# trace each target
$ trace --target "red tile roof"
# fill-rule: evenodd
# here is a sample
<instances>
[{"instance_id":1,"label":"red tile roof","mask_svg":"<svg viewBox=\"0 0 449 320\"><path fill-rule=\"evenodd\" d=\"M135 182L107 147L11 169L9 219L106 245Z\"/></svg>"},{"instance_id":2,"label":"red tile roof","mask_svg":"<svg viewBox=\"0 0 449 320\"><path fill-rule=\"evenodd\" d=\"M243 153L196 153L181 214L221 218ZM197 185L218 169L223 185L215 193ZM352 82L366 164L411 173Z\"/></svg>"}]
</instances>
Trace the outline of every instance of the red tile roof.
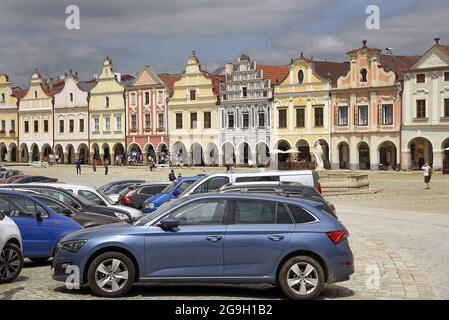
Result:
<instances>
[{"instance_id":1,"label":"red tile roof","mask_svg":"<svg viewBox=\"0 0 449 320\"><path fill-rule=\"evenodd\" d=\"M204 75L208 78L212 80L213 87L213 91L214 95L219 96L220 90L220 83L224 83L226 81L224 75L213 75L203 71Z\"/></svg>"},{"instance_id":2,"label":"red tile roof","mask_svg":"<svg viewBox=\"0 0 449 320\"><path fill-rule=\"evenodd\" d=\"M391 55L379 54L380 62L385 72L393 71L396 75L396 80L404 80L404 71L410 69L422 56L401 56Z\"/></svg>"},{"instance_id":3,"label":"red tile roof","mask_svg":"<svg viewBox=\"0 0 449 320\"><path fill-rule=\"evenodd\" d=\"M322 78L331 80L332 85L336 86L338 78L342 76L346 76L350 69L350 64L347 62L341 62L321 61L313 61L314 67L315 72Z\"/></svg>"},{"instance_id":4,"label":"red tile roof","mask_svg":"<svg viewBox=\"0 0 449 320\"><path fill-rule=\"evenodd\" d=\"M439 47L449 55L449 46L445 45L443 45L439 44Z\"/></svg>"},{"instance_id":5,"label":"red tile roof","mask_svg":"<svg viewBox=\"0 0 449 320\"><path fill-rule=\"evenodd\" d=\"M285 66L265 65L259 65L260 64L256 65L256 70L262 70L263 72L263 78L271 80L271 86L277 85L278 84L282 82L287 76L289 72L289 66Z\"/></svg>"},{"instance_id":6,"label":"red tile roof","mask_svg":"<svg viewBox=\"0 0 449 320\"><path fill-rule=\"evenodd\" d=\"M172 97L174 92L173 87L175 82L181 79L181 75L160 74L159 74L159 78L163 81L167 88L169 92L169 97Z\"/></svg>"},{"instance_id":7,"label":"red tile roof","mask_svg":"<svg viewBox=\"0 0 449 320\"><path fill-rule=\"evenodd\" d=\"M17 86L12 88L12 92L11 96L19 99L23 98L26 94L26 91Z\"/></svg>"}]
</instances>

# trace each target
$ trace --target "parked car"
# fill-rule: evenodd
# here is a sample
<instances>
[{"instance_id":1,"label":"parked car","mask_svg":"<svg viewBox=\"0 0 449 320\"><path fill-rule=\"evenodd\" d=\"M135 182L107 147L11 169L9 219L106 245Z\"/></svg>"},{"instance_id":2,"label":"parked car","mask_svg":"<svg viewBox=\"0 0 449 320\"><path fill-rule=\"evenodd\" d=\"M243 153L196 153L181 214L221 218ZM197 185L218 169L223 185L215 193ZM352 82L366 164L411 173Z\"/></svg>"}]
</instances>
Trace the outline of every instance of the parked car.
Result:
<instances>
[{"instance_id":1,"label":"parked car","mask_svg":"<svg viewBox=\"0 0 449 320\"><path fill-rule=\"evenodd\" d=\"M0 284L10 282L17 278L21 271L23 266L22 241L20 230L13 220L6 216L2 210L0 210Z\"/></svg>"},{"instance_id":2,"label":"parked car","mask_svg":"<svg viewBox=\"0 0 449 320\"><path fill-rule=\"evenodd\" d=\"M140 184L133 185L128 187L120 193L119 198L119 203L124 205L133 207L137 209L142 209L143 203L149 198L159 194L171 183L168 182L149 182Z\"/></svg>"},{"instance_id":3,"label":"parked car","mask_svg":"<svg viewBox=\"0 0 449 320\"><path fill-rule=\"evenodd\" d=\"M300 199L308 200L317 202L320 208L337 218L336 213L336 209L334 205L323 198L323 197L315 188L298 183L290 182L260 182L244 183L240 183L228 184L220 188L220 192L228 192L237 193L241 192L246 193L250 193L269 194L288 197L294 197Z\"/></svg>"},{"instance_id":4,"label":"parked car","mask_svg":"<svg viewBox=\"0 0 449 320\"><path fill-rule=\"evenodd\" d=\"M38 192L41 194L47 195L66 204L82 213L103 215L109 217L117 217L124 221L130 222L132 221L131 217L128 212L127 212L115 207L110 207L98 205L91 205L86 203L70 191L48 185L48 184L13 184L9 185L4 185L0 186L0 188L14 189L33 190Z\"/></svg>"},{"instance_id":5,"label":"parked car","mask_svg":"<svg viewBox=\"0 0 449 320\"><path fill-rule=\"evenodd\" d=\"M56 213L64 215L72 219L78 223L84 228L94 227L107 224L123 222L124 221L116 217L101 215L102 214L86 213L82 212L56 199L49 196L40 194L35 191L29 190L25 192L31 195L35 199L39 200L47 206L54 210Z\"/></svg>"},{"instance_id":6,"label":"parked car","mask_svg":"<svg viewBox=\"0 0 449 320\"><path fill-rule=\"evenodd\" d=\"M126 294L135 282L240 283L267 283L279 285L285 295L292 299L310 299L318 296L326 283L333 283L347 280L354 271L353 257L348 240L348 231L340 222L328 214L298 199L266 195L261 201L260 195L229 193L214 193L180 198L152 213L143 217L133 225L105 226L72 233L61 240L53 264L55 280L66 281L65 266L71 264L79 267L82 284L87 284L97 296L116 297Z\"/></svg>"},{"instance_id":7,"label":"parked car","mask_svg":"<svg viewBox=\"0 0 449 320\"><path fill-rule=\"evenodd\" d=\"M121 180L108 183L104 185L97 189L98 191L103 193L106 194L111 194L111 191L117 191L113 188L118 187L123 185L127 185L128 186L132 184L143 183L146 181L142 180L131 180L127 179L125 180Z\"/></svg>"},{"instance_id":8,"label":"parked car","mask_svg":"<svg viewBox=\"0 0 449 320\"><path fill-rule=\"evenodd\" d=\"M185 177L179 178L169 184L166 188L162 190L160 194L147 199L144 203L141 210L145 213L149 213L155 211L159 207L165 203L175 198L182 194L188 187L201 178L201 176L192 176L190 177Z\"/></svg>"},{"instance_id":9,"label":"parked car","mask_svg":"<svg viewBox=\"0 0 449 320\"><path fill-rule=\"evenodd\" d=\"M82 229L81 225L66 216L58 214L50 208L46 206L40 201L24 193L2 189L0 192L0 210L5 215L9 217L16 223L20 230L23 241L23 256L35 262L43 262L52 257L59 239L71 232Z\"/></svg>"},{"instance_id":10,"label":"parked car","mask_svg":"<svg viewBox=\"0 0 449 320\"><path fill-rule=\"evenodd\" d=\"M0 181L0 184L7 184L14 183L14 181L18 180L20 178L24 177L24 175L14 175L16 176L11 176L7 178Z\"/></svg>"},{"instance_id":11,"label":"parked car","mask_svg":"<svg viewBox=\"0 0 449 320\"><path fill-rule=\"evenodd\" d=\"M284 181L300 183L304 185L314 187L321 194L321 186L318 173L316 171L304 170L297 170L295 171L272 171L260 172L238 173L219 173L203 176L202 179L193 184L180 195L182 197L195 194L214 192L218 191L223 186L230 183L242 182L284 182Z\"/></svg>"},{"instance_id":12,"label":"parked car","mask_svg":"<svg viewBox=\"0 0 449 320\"><path fill-rule=\"evenodd\" d=\"M58 180L59 179L42 176L30 176L24 175L26 176L22 176L13 181L15 182L13 183L36 183L57 182Z\"/></svg>"},{"instance_id":13,"label":"parked car","mask_svg":"<svg viewBox=\"0 0 449 320\"><path fill-rule=\"evenodd\" d=\"M0 183L2 183L2 180L6 179L13 176L22 176L23 174L23 172L19 170L5 170L0 172Z\"/></svg>"},{"instance_id":14,"label":"parked car","mask_svg":"<svg viewBox=\"0 0 449 320\"><path fill-rule=\"evenodd\" d=\"M100 192L93 188L85 186L77 185L60 184L55 184L49 183L48 185L58 188L64 189L70 191L80 198L89 205L107 206L107 207L119 209L128 213L133 221L141 217L142 211L129 207L114 203L108 198L108 196Z\"/></svg>"}]
</instances>

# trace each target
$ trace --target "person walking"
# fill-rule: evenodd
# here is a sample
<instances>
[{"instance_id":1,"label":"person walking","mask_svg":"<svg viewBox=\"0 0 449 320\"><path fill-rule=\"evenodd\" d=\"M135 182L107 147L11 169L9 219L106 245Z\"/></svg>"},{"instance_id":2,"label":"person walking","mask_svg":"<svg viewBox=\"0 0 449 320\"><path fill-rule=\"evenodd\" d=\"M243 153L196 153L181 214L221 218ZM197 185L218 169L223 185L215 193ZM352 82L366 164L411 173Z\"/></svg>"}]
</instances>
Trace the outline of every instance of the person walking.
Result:
<instances>
[{"instance_id":1,"label":"person walking","mask_svg":"<svg viewBox=\"0 0 449 320\"><path fill-rule=\"evenodd\" d=\"M92 166L93 172L96 172L96 160L94 157L92 161Z\"/></svg>"},{"instance_id":2,"label":"person walking","mask_svg":"<svg viewBox=\"0 0 449 320\"><path fill-rule=\"evenodd\" d=\"M75 165L76 163L76 168L77 176L78 174L81 175L81 159L77 159L79 160L76 160Z\"/></svg>"},{"instance_id":3,"label":"person walking","mask_svg":"<svg viewBox=\"0 0 449 320\"><path fill-rule=\"evenodd\" d=\"M174 181L176 180L176 176L173 169L172 168L168 176L169 180L170 181Z\"/></svg>"},{"instance_id":4,"label":"person walking","mask_svg":"<svg viewBox=\"0 0 449 320\"><path fill-rule=\"evenodd\" d=\"M105 175L109 175L108 174L109 160L107 158L103 160L105 161L103 162L105 170Z\"/></svg>"},{"instance_id":5,"label":"person walking","mask_svg":"<svg viewBox=\"0 0 449 320\"><path fill-rule=\"evenodd\" d=\"M178 178L177 176L178 179L182 178L182 176L180 172L178 174Z\"/></svg>"},{"instance_id":6,"label":"person walking","mask_svg":"<svg viewBox=\"0 0 449 320\"><path fill-rule=\"evenodd\" d=\"M432 167L426 162L421 168L423 171L424 177L424 181L426 184L426 189L430 189L430 184L431 178L433 171Z\"/></svg>"}]
</instances>

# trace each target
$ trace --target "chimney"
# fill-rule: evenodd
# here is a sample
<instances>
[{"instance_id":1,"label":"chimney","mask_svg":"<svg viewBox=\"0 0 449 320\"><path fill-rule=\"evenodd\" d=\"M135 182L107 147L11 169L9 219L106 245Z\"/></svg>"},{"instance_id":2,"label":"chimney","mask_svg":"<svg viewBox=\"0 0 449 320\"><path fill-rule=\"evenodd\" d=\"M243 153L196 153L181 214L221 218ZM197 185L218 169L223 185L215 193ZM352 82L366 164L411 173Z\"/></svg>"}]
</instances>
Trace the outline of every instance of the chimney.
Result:
<instances>
[{"instance_id":1,"label":"chimney","mask_svg":"<svg viewBox=\"0 0 449 320\"><path fill-rule=\"evenodd\" d=\"M441 38L437 37L435 38L434 39L435 43L438 44L439 44L440 39Z\"/></svg>"}]
</instances>

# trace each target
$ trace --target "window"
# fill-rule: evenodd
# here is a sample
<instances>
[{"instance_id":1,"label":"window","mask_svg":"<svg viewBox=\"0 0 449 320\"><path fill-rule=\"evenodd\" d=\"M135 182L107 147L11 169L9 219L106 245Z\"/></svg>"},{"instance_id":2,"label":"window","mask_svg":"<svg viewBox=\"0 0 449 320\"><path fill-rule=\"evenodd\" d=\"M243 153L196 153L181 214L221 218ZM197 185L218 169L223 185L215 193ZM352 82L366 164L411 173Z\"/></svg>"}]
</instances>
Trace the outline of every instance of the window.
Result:
<instances>
[{"instance_id":1,"label":"window","mask_svg":"<svg viewBox=\"0 0 449 320\"><path fill-rule=\"evenodd\" d=\"M280 109L278 110L279 120L279 128L286 128L287 126L287 110L285 109Z\"/></svg>"},{"instance_id":2,"label":"window","mask_svg":"<svg viewBox=\"0 0 449 320\"><path fill-rule=\"evenodd\" d=\"M176 129L181 129L183 128L183 124L182 113L176 113Z\"/></svg>"},{"instance_id":3,"label":"window","mask_svg":"<svg viewBox=\"0 0 449 320\"><path fill-rule=\"evenodd\" d=\"M1 95L0 103L5 103L6 100L5 95L3 92Z\"/></svg>"},{"instance_id":4,"label":"window","mask_svg":"<svg viewBox=\"0 0 449 320\"><path fill-rule=\"evenodd\" d=\"M226 206L226 200L210 200L208 201L198 201L189 203L171 212L170 216L171 215L178 219L180 222L180 226L199 225L220 225L222 222Z\"/></svg>"},{"instance_id":5,"label":"window","mask_svg":"<svg viewBox=\"0 0 449 320\"><path fill-rule=\"evenodd\" d=\"M122 129L122 120L121 116L116 116L116 131L121 131Z\"/></svg>"},{"instance_id":6,"label":"window","mask_svg":"<svg viewBox=\"0 0 449 320\"><path fill-rule=\"evenodd\" d=\"M304 79L304 72L302 69L298 71L298 84L301 85L303 83Z\"/></svg>"},{"instance_id":7,"label":"window","mask_svg":"<svg viewBox=\"0 0 449 320\"><path fill-rule=\"evenodd\" d=\"M293 205L288 205L289 208L291 212L296 223L308 223L312 222L316 220L315 217L314 217L304 209L302 207Z\"/></svg>"},{"instance_id":8,"label":"window","mask_svg":"<svg viewBox=\"0 0 449 320\"><path fill-rule=\"evenodd\" d=\"M75 120L71 119L69 121L69 132L72 133L74 132L74 121Z\"/></svg>"},{"instance_id":9,"label":"window","mask_svg":"<svg viewBox=\"0 0 449 320\"><path fill-rule=\"evenodd\" d=\"M366 105L360 105L362 106L358 106L358 125L361 126L367 126L368 124L368 106Z\"/></svg>"},{"instance_id":10,"label":"window","mask_svg":"<svg viewBox=\"0 0 449 320\"><path fill-rule=\"evenodd\" d=\"M105 117L105 131L110 131L111 129L110 125L111 125L110 117Z\"/></svg>"},{"instance_id":11,"label":"window","mask_svg":"<svg viewBox=\"0 0 449 320\"><path fill-rule=\"evenodd\" d=\"M164 128L165 124L164 126L164 114L162 113L158 113L158 127L160 128Z\"/></svg>"},{"instance_id":12,"label":"window","mask_svg":"<svg viewBox=\"0 0 449 320\"><path fill-rule=\"evenodd\" d=\"M25 133L28 133L29 131L29 123L30 122L26 121L24 123L24 129Z\"/></svg>"},{"instance_id":13,"label":"window","mask_svg":"<svg viewBox=\"0 0 449 320\"><path fill-rule=\"evenodd\" d=\"M133 93L131 95L131 105L134 106L136 105L136 95L137 94Z\"/></svg>"},{"instance_id":14,"label":"window","mask_svg":"<svg viewBox=\"0 0 449 320\"><path fill-rule=\"evenodd\" d=\"M8 197L0 197L0 208L4 214L11 217L24 218L31 218L35 219L38 213L40 213L42 218L48 218L49 216L47 211L42 207L38 204L28 198L17 196L11 195L6 196Z\"/></svg>"},{"instance_id":15,"label":"window","mask_svg":"<svg viewBox=\"0 0 449 320\"><path fill-rule=\"evenodd\" d=\"M34 122L34 132L37 133L39 132L39 123L36 119Z\"/></svg>"},{"instance_id":16,"label":"window","mask_svg":"<svg viewBox=\"0 0 449 320\"><path fill-rule=\"evenodd\" d=\"M37 100L38 96L37 91L34 91L35 100L36 98Z\"/></svg>"},{"instance_id":17,"label":"window","mask_svg":"<svg viewBox=\"0 0 449 320\"><path fill-rule=\"evenodd\" d=\"M70 102L73 102L73 93L70 93Z\"/></svg>"},{"instance_id":18,"label":"window","mask_svg":"<svg viewBox=\"0 0 449 320\"><path fill-rule=\"evenodd\" d=\"M147 130L151 128L151 114L146 113L145 116L145 129L147 129Z\"/></svg>"},{"instance_id":19,"label":"window","mask_svg":"<svg viewBox=\"0 0 449 320\"><path fill-rule=\"evenodd\" d=\"M244 127L242 128L248 128L249 126L249 114L248 112L244 112L242 115L243 122L242 126Z\"/></svg>"},{"instance_id":20,"label":"window","mask_svg":"<svg viewBox=\"0 0 449 320\"><path fill-rule=\"evenodd\" d=\"M416 83L425 83L425 81L426 75L424 74L417 74L416 77Z\"/></svg>"},{"instance_id":21,"label":"window","mask_svg":"<svg viewBox=\"0 0 449 320\"><path fill-rule=\"evenodd\" d=\"M77 195L89 205L100 205L105 206L106 204L101 198L94 193L90 191L83 190L79 190Z\"/></svg>"},{"instance_id":22,"label":"window","mask_svg":"<svg viewBox=\"0 0 449 320\"><path fill-rule=\"evenodd\" d=\"M228 113L228 128L234 128L234 113Z\"/></svg>"},{"instance_id":23,"label":"window","mask_svg":"<svg viewBox=\"0 0 449 320\"><path fill-rule=\"evenodd\" d=\"M192 101L196 100L196 90L194 89L190 89L190 100Z\"/></svg>"},{"instance_id":24,"label":"window","mask_svg":"<svg viewBox=\"0 0 449 320\"><path fill-rule=\"evenodd\" d=\"M94 118L94 130L95 132L99 132L99 118Z\"/></svg>"},{"instance_id":25,"label":"window","mask_svg":"<svg viewBox=\"0 0 449 320\"><path fill-rule=\"evenodd\" d=\"M449 72L445 72L444 75L444 81L449 81Z\"/></svg>"},{"instance_id":26,"label":"window","mask_svg":"<svg viewBox=\"0 0 449 320\"><path fill-rule=\"evenodd\" d=\"M131 114L131 130L136 130L137 121L136 116L136 114Z\"/></svg>"},{"instance_id":27,"label":"window","mask_svg":"<svg viewBox=\"0 0 449 320\"><path fill-rule=\"evenodd\" d=\"M108 108L109 106L109 97L105 97L105 107Z\"/></svg>"},{"instance_id":28,"label":"window","mask_svg":"<svg viewBox=\"0 0 449 320\"><path fill-rule=\"evenodd\" d=\"M0 130L5 131L6 129L6 120L1 120Z\"/></svg>"},{"instance_id":29,"label":"window","mask_svg":"<svg viewBox=\"0 0 449 320\"><path fill-rule=\"evenodd\" d=\"M229 183L229 178L227 177L216 177L208 180L202 183L200 186L195 189L193 193L197 194L200 193L207 193L217 191L224 185Z\"/></svg>"},{"instance_id":30,"label":"window","mask_svg":"<svg viewBox=\"0 0 449 320\"><path fill-rule=\"evenodd\" d=\"M163 91L158 91L157 99L157 103L158 105L162 105L163 103Z\"/></svg>"},{"instance_id":31,"label":"window","mask_svg":"<svg viewBox=\"0 0 449 320\"><path fill-rule=\"evenodd\" d=\"M444 117L449 117L449 99L445 98L447 99L444 99Z\"/></svg>"},{"instance_id":32,"label":"window","mask_svg":"<svg viewBox=\"0 0 449 320\"><path fill-rule=\"evenodd\" d=\"M247 87L242 87L242 97L245 98L247 97Z\"/></svg>"},{"instance_id":33,"label":"window","mask_svg":"<svg viewBox=\"0 0 449 320\"><path fill-rule=\"evenodd\" d=\"M191 114L190 112L190 128L192 129L196 129L197 127L197 114L196 112L192 112Z\"/></svg>"},{"instance_id":34,"label":"window","mask_svg":"<svg viewBox=\"0 0 449 320\"><path fill-rule=\"evenodd\" d=\"M210 129L211 127L211 112L204 112L204 128L206 129Z\"/></svg>"},{"instance_id":35,"label":"window","mask_svg":"<svg viewBox=\"0 0 449 320\"><path fill-rule=\"evenodd\" d=\"M368 73L366 69L364 68L360 70L360 82L367 82L367 73Z\"/></svg>"},{"instance_id":36,"label":"window","mask_svg":"<svg viewBox=\"0 0 449 320\"><path fill-rule=\"evenodd\" d=\"M145 92L145 105L149 105L150 103L150 94L149 92Z\"/></svg>"},{"instance_id":37,"label":"window","mask_svg":"<svg viewBox=\"0 0 449 320\"><path fill-rule=\"evenodd\" d=\"M323 127L324 120L323 115L323 108L321 107L315 107L314 109L315 127Z\"/></svg>"},{"instance_id":38,"label":"window","mask_svg":"<svg viewBox=\"0 0 449 320\"><path fill-rule=\"evenodd\" d=\"M79 119L79 132L82 133L84 132L84 119Z\"/></svg>"},{"instance_id":39,"label":"window","mask_svg":"<svg viewBox=\"0 0 449 320\"><path fill-rule=\"evenodd\" d=\"M48 120L44 120L44 132L47 133L48 133L49 128L48 127Z\"/></svg>"},{"instance_id":40,"label":"window","mask_svg":"<svg viewBox=\"0 0 449 320\"><path fill-rule=\"evenodd\" d=\"M422 99L420 100L416 100L416 117L419 118L426 118L426 100Z\"/></svg>"},{"instance_id":41,"label":"window","mask_svg":"<svg viewBox=\"0 0 449 320\"><path fill-rule=\"evenodd\" d=\"M266 123L265 125L265 112L262 111L258 113L258 127L265 127Z\"/></svg>"},{"instance_id":42,"label":"window","mask_svg":"<svg viewBox=\"0 0 449 320\"><path fill-rule=\"evenodd\" d=\"M299 128L304 128L305 126L305 108L297 108L296 111L296 127Z\"/></svg>"},{"instance_id":43,"label":"window","mask_svg":"<svg viewBox=\"0 0 449 320\"><path fill-rule=\"evenodd\" d=\"M245 200L234 200L233 212L234 214L234 224L264 224L287 223L293 223L283 204L278 205L276 202L263 201Z\"/></svg>"},{"instance_id":44,"label":"window","mask_svg":"<svg viewBox=\"0 0 449 320\"><path fill-rule=\"evenodd\" d=\"M64 133L64 120L59 120L59 133Z\"/></svg>"},{"instance_id":45,"label":"window","mask_svg":"<svg viewBox=\"0 0 449 320\"><path fill-rule=\"evenodd\" d=\"M393 124L393 105L391 104L384 104L386 105L382 105L382 124L385 125L389 125Z\"/></svg>"},{"instance_id":46,"label":"window","mask_svg":"<svg viewBox=\"0 0 449 320\"><path fill-rule=\"evenodd\" d=\"M15 132L15 128L16 130L15 125L15 120L11 120L11 127L10 131L13 132Z\"/></svg>"},{"instance_id":47,"label":"window","mask_svg":"<svg viewBox=\"0 0 449 320\"><path fill-rule=\"evenodd\" d=\"M279 175L275 175L273 176L247 176L237 177L235 181L236 182L265 182L280 181L280 177Z\"/></svg>"}]
</instances>

